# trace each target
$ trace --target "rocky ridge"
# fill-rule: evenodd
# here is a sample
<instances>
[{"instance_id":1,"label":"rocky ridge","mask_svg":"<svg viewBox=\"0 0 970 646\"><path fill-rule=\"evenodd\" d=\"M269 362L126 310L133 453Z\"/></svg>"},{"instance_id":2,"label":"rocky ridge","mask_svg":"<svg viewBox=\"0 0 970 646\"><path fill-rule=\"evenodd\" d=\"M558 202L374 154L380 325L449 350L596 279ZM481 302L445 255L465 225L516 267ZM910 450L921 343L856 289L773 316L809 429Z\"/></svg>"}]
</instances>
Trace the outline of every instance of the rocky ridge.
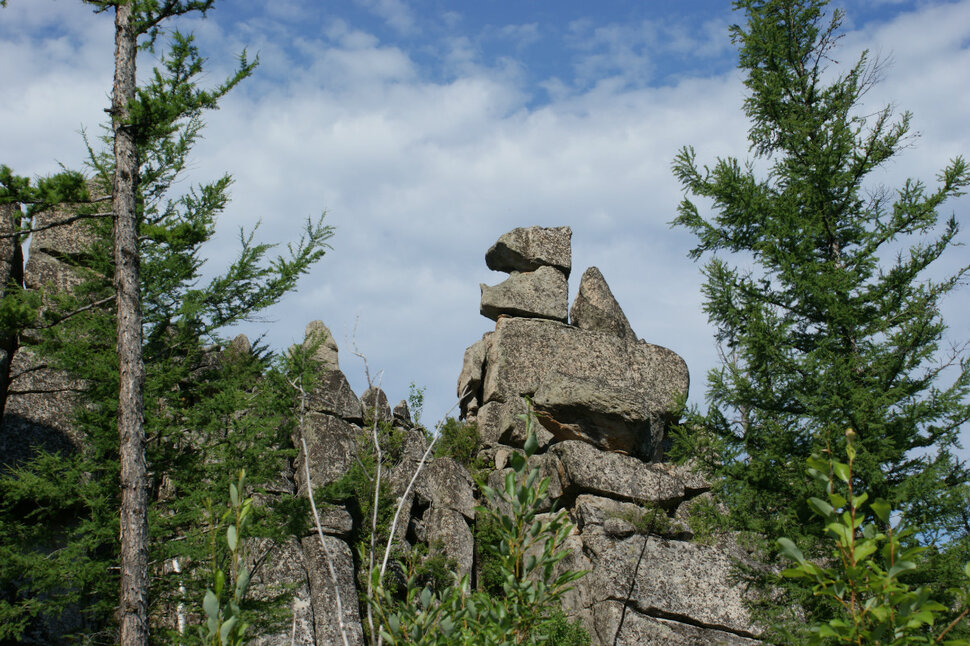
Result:
<instances>
[{"instance_id":1,"label":"rocky ridge","mask_svg":"<svg viewBox=\"0 0 970 646\"><path fill-rule=\"evenodd\" d=\"M481 314L496 321L495 329L467 348L458 381L461 416L476 424L481 443L477 458L488 465L487 481L502 478L510 455L525 444L524 397L532 399L538 421L539 452L530 459L550 481L548 509L565 509L576 528L566 543L570 555L559 566L589 572L564 599L566 615L583 621L595 644L747 645L757 643L758 631L746 610L744 592L731 581L732 564L747 555L727 538L696 540L689 509L709 499L708 485L689 470L662 462L673 402L689 388L686 364L674 351L639 340L600 272L594 266L583 273L574 302L568 307L568 280L571 270L571 229L530 227L505 233L486 254L487 266L510 275L500 286L482 286ZM368 436L367 422L377 417L403 437L398 460L387 480L394 495L401 499L428 443L424 430L414 427L405 401L392 408L385 393L374 387L357 397L340 368L338 347L323 322L309 323L304 344L311 345L321 366L315 388L307 394L303 433L290 438L299 455L279 480L279 493L301 494L336 481L350 470ZM283 545L255 544L253 592L257 595L283 584L293 591L293 644L341 645L335 590L339 590L350 645L365 643L357 585L362 570L350 542L360 520L349 507L336 505L322 513L323 545L315 533L293 537ZM404 500L404 515L396 533L406 548L419 542L438 546L460 571L476 577L482 549L475 542L477 487L468 469L449 457L429 460ZM10 391L0 441L7 462L25 448L24 441L71 443L72 382L64 376L31 369L29 353L13 349L0 359L9 361ZM24 283L69 285L72 279L68 258L77 251L70 235L40 239L35 267L28 263ZM291 642L291 626L283 632L254 641L258 646ZM231 347L246 350L249 342L240 337ZM13 249L0 250L16 267Z\"/></svg>"}]
</instances>

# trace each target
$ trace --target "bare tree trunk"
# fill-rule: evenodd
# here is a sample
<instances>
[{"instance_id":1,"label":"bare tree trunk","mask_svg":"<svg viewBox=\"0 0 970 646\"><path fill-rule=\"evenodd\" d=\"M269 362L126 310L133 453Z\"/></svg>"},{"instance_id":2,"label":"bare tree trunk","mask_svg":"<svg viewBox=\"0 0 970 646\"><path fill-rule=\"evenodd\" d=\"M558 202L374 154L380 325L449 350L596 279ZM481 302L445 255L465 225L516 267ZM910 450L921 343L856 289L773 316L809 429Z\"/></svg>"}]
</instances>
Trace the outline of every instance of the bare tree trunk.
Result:
<instances>
[{"instance_id":1,"label":"bare tree trunk","mask_svg":"<svg viewBox=\"0 0 970 646\"><path fill-rule=\"evenodd\" d=\"M147 600L148 580L147 474L144 446L143 405L144 368L142 358L141 310L139 287L139 260L136 232L136 203L135 192L138 164L133 133L129 123L129 104L135 95L137 34L133 30L131 1L122 1L116 5L115 28L115 72L111 111L113 123L115 166L113 193L115 284L117 313L117 349L120 377L118 420L120 448L121 521L120 642L122 646L148 646Z\"/></svg>"}]
</instances>

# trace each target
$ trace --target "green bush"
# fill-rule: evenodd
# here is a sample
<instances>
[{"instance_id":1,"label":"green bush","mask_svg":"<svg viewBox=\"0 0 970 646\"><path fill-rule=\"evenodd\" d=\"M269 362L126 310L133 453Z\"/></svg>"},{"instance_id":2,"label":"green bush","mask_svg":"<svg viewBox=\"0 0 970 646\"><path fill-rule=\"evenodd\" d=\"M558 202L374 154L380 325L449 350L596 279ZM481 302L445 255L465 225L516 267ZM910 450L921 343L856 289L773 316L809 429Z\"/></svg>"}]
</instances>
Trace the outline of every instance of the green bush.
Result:
<instances>
[{"instance_id":1,"label":"green bush","mask_svg":"<svg viewBox=\"0 0 970 646\"><path fill-rule=\"evenodd\" d=\"M414 574L409 575L403 600L385 588L378 568L371 572L372 595L368 600L382 638L390 646L403 645L446 646L469 644L510 645L547 643L588 644L588 637L581 627L565 620L559 604L570 583L586 573L568 570L556 575L556 565L568 554L561 547L572 528L563 511L553 515L541 515L540 510L548 495L548 477L539 481L537 468L527 469L527 457L535 453L538 443L531 429L532 416L526 415L528 437L524 454L514 453L511 458L512 469L498 488L481 487L489 505L476 508L479 520L488 524L496 540L488 545L501 576L501 594L493 595L483 591L472 592L468 576L454 577L452 584L438 593L421 584Z\"/></svg>"},{"instance_id":2,"label":"green bush","mask_svg":"<svg viewBox=\"0 0 970 646\"><path fill-rule=\"evenodd\" d=\"M820 562L807 559L793 541L787 538L778 539L779 550L795 564L781 573L786 578L805 580L811 585L814 595L830 602L836 610L835 617L826 622L809 626L807 644L847 644L880 646L941 643L950 646L965 646L970 643L963 639L943 639L970 611L970 587L965 583L963 589L956 592L961 600L963 609L943 627L937 625L951 610L931 598L928 589L921 587L914 589L900 578L917 569L920 556L926 549L916 543L914 530L892 526L892 509L886 500L879 499L869 502L867 493L858 494L853 478L853 466L856 456L852 429L846 433L848 463L814 456L808 460L810 476L826 486L826 499L812 497L807 501L813 513L824 520L826 533L834 546L829 559ZM963 570L970 579L970 563Z\"/></svg>"}]
</instances>

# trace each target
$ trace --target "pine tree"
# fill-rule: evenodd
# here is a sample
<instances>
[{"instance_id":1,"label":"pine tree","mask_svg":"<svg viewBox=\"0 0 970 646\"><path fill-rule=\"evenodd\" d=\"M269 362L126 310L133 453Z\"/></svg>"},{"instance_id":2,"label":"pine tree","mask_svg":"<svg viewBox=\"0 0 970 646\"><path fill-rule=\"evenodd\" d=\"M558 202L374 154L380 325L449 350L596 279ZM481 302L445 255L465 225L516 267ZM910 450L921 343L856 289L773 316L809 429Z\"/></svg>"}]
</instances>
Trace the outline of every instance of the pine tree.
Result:
<instances>
[{"instance_id":1,"label":"pine tree","mask_svg":"<svg viewBox=\"0 0 970 646\"><path fill-rule=\"evenodd\" d=\"M288 456L285 413L292 389L280 381L283 366L263 349L227 350L219 332L277 302L323 254L332 231L322 221L308 222L304 237L283 256L267 260L271 245L254 243L253 234L243 235L241 253L223 274L200 286L201 245L213 235L215 218L228 204L229 176L174 196L170 192L202 127L201 114L254 69L243 55L237 73L212 91L200 90L195 84L203 63L191 38L174 32L170 48L145 85L115 93L108 151L90 155L97 185L112 195L113 218L90 218L94 242L80 271L87 279L70 294L45 295L44 324L37 326L22 290L5 295L1 312L21 313L10 323L42 328L37 350L53 365L83 378L86 389L75 424L85 447L76 455L39 454L31 461L0 473L0 584L0 639L50 639L64 616L76 614L69 631L97 643L147 643L150 609L196 601L191 583L197 572L174 573L161 567L177 559L196 564L209 553L202 535L207 499L222 500L230 480L244 467L256 488L277 480ZM115 7L120 39L153 47L164 19L191 11L207 11L213 2L91 2L100 12ZM40 186L7 173L0 199L5 202L37 201L37 209L54 202L54 196L37 197ZM136 272L136 294L116 297L120 265ZM127 209L136 234L118 247L118 223ZM135 445L118 444L122 410L132 406L127 436ZM286 528L285 519L261 523L264 535L282 534ZM131 307L137 324L122 331L119 319ZM142 449L148 469L138 474L138 436L145 438ZM125 178L133 180L133 197L120 199ZM119 531L118 507L135 530ZM29 208L17 223L27 232L31 224ZM123 501L131 489L143 489L134 500ZM128 353L130 362L119 371L119 356ZM140 356L144 365L143 387L138 376ZM128 397L118 397L126 378ZM48 555L37 552L47 544L53 551ZM78 188L69 201L85 197ZM156 585L149 598L148 576ZM119 135L127 141L119 154Z\"/></svg>"},{"instance_id":2,"label":"pine tree","mask_svg":"<svg viewBox=\"0 0 970 646\"><path fill-rule=\"evenodd\" d=\"M730 28L749 92L743 106L750 121L750 151L768 170L763 174L733 158L718 159L712 168L698 166L693 148L684 148L674 160L673 171L687 193L674 222L697 235L691 258L705 258L705 311L714 327L724 361L708 374L708 414L691 413L680 435L680 451L704 458L724 482L735 526L773 537L789 536L804 546L823 535L822 525L801 502L815 493L804 475L805 460L815 452L844 456L844 433L850 427L857 433L855 473L873 498L883 498L904 515L904 524L920 527L920 538L963 562L968 558L968 470L955 455L959 433L970 417L970 361L959 350L947 355L939 304L965 280L967 266L943 278L927 278L939 259L958 242L956 218L941 219L940 210L948 199L962 194L970 179L964 159L953 159L939 175L935 188L913 179L892 190L878 186L872 175L906 147L911 115L863 109L862 97L878 78L880 66L865 53L847 69L833 66L843 15L838 9L826 17L824 0L742 0L734 5L745 14L747 24ZM712 203L713 215L705 218L689 195Z\"/></svg>"}]
</instances>

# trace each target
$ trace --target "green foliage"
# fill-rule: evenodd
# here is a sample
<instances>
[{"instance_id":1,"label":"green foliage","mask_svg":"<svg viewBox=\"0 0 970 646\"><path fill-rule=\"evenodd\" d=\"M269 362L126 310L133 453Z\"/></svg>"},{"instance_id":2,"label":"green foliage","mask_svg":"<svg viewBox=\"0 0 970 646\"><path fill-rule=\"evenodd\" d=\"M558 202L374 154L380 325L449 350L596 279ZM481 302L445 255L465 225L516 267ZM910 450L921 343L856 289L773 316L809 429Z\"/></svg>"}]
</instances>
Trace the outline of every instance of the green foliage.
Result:
<instances>
[{"instance_id":1,"label":"green foliage","mask_svg":"<svg viewBox=\"0 0 970 646\"><path fill-rule=\"evenodd\" d=\"M414 426L420 426L420 422L423 412L425 397L426 387L418 386L412 381L409 385L408 404Z\"/></svg>"},{"instance_id":2,"label":"green foliage","mask_svg":"<svg viewBox=\"0 0 970 646\"><path fill-rule=\"evenodd\" d=\"M249 626L241 607L249 585L251 573L245 563L245 534L252 517L252 498L241 498L245 490L245 469L239 473L238 482L229 484L229 503L225 512L219 516L209 507L209 532L211 545L212 587L206 590L202 605L206 624L198 627L198 634L208 646L241 646L245 643L244 636ZM219 538L225 532L225 547L228 551L229 569L227 574L221 565Z\"/></svg>"},{"instance_id":3,"label":"green foliage","mask_svg":"<svg viewBox=\"0 0 970 646\"><path fill-rule=\"evenodd\" d=\"M945 200L962 194L970 181L970 171L962 158L953 159L939 174L935 188L913 179L894 189L872 190L872 177L906 146L910 116L862 106L862 98L879 74L866 53L845 69L826 68L836 57L842 12L825 17L825 0L745 0L734 3L747 20L731 28L748 92L743 108L750 121L750 149L767 171L733 158L718 159L712 167L698 165L693 148L684 148L674 160L673 171L687 193L673 222L697 236L691 258L705 257L705 311L715 328L724 363L708 375L709 412L690 411L678 437L680 454L695 458L721 479L717 495L729 506L731 528L797 540L811 556L821 551L826 527L819 517L790 502L812 496L799 468L811 454L845 449L841 429L852 427L858 432L856 471L871 499L884 498L926 542L935 543L934 559L963 563L970 557L965 512L970 495L970 472L955 455L960 428L970 417L970 360L962 348L949 355L941 345L946 327L940 313L943 300L964 280L970 267L962 264L943 278L929 279L947 259L944 254L958 243L956 219L939 217ZM929 567L939 578L931 583L937 595L955 583L955 571ZM803 591L807 611L828 612ZM690 196L704 200L713 210L707 217Z\"/></svg>"},{"instance_id":4,"label":"green foliage","mask_svg":"<svg viewBox=\"0 0 970 646\"><path fill-rule=\"evenodd\" d=\"M901 645L940 643L956 646L970 644L967 639L943 639L970 611L970 562L963 567L967 579L958 593L962 610L948 625L940 626L939 622L947 615L947 607L931 598L929 589L921 587L914 588L901 579L916 570L924 548L914 544L912 529L893 527L891 505L883 499L869 500L868 494L854 492L853 469L857 455L853 440L855 434L850 430L846 447L848 459L846 463L814 456L808 460L810 476L826 487L826 499L815 497L807 499L812 512L824 522L828 541L835 545L829 558L816 561L807 559L792 540L785 538L777 540L782 554L795 564L782 572L782 576L805 581L812 586L813 594L831 602L837 612L835 618L809 626L807 644Z\"/></svg>"},{"instance_id":5,"label":"green foliage","mask_svg":"<svg viewBox=\"0 0 970 646\"><path fill-rule=\"evenodd\" d=\"M438 430L440 435L435 448L435 457L449 457L466 467L472 467L481 445L476 423L464 422L448 416Z\"/></svg>"},{"instance_id":6,"label":"green foliage","mask_svg":"<svg viewBox=\"0 0 970 646\"><path fill-rule=\"evenodd\" d=\"M530 414L526 418L528 436L524 456L516 452L511 459L512 469L498 488L481 487L490 505L476 508L479 518L489 520L497 539L485 548L492 550L501 573L502 595L471 591L467 575L454 580L451 586L437 593L427 586L421 586L415 577L409 577L403 601L384 588L379 569L371 573L374 593L368 600L379 623L380 634L386 644L530 644L555 643L552 638L567 635L568 643L585 644L581 628L564 621L558 604L568 585L586 573L567 570L557 574L556 565L568 555L561 547L571 529L564 512L543 515L539 511L547 496L548 478L540 480L538 468L528 469L526 459L535 452L537 445Z\"/></svg>"}]
</instances>

